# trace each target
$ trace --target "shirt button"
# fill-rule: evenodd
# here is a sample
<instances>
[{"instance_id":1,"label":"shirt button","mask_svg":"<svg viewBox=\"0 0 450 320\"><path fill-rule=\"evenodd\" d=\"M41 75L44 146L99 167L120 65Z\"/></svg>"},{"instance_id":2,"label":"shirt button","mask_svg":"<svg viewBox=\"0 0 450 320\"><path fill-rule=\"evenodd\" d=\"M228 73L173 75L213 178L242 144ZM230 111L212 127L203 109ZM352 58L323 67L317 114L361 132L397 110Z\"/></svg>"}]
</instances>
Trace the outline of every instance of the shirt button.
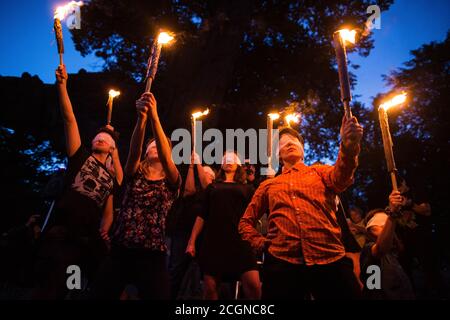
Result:
<instances>
[{"instance_id":1,"label":"shirt button","mask_svg":"<svg viewBox=\"0 0 450 320\"><path fill-rule=\"evenodd\" d=\"M292 199L296 199L296 196L292 196Z\"/></svg>"}]
</instances>

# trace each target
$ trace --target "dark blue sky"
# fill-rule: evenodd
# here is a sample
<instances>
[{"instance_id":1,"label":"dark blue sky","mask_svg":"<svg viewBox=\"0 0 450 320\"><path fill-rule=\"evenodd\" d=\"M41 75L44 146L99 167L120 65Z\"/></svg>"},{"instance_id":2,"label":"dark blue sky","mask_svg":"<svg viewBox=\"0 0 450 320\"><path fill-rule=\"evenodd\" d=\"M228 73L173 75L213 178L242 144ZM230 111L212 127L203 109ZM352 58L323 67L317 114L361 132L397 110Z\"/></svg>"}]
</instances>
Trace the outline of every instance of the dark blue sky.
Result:
<instances>
[{"instance_id":1,"label":"dark blue sky","mask_svg":"<svg viewBox=\"0 0 450 320\"><path fill-rule=\"evenodd\" d=\"M409 50L416 49L425 43L444 40L447 31L450 27L450 0L396 0L390 10L381 14L381 30L374 30L375 47L367 58L360 57L355 54L349 55L352 62L361 65L360 69L354 71L357 76L358 84L354 93L362 96L358 99L367 105L371 104L371 98L377 94L389 90L383 84L381 75L389 72L411 58ZM58 4L65 3L67 0L18 0L10 2L0 1L0 42L2 46L0 53L0 75L6 75L19 76L25 71L38 76L45 82L50 83L54 82L54 70L59 62L53 32L53 10ZM101 66L101 61L92 56L84 58L75 50L68 31L64 23L63 27L65 43L65 60L69 72L77 72L81 67L91 71L100 70Z\"/></svg>"}]
</instances>

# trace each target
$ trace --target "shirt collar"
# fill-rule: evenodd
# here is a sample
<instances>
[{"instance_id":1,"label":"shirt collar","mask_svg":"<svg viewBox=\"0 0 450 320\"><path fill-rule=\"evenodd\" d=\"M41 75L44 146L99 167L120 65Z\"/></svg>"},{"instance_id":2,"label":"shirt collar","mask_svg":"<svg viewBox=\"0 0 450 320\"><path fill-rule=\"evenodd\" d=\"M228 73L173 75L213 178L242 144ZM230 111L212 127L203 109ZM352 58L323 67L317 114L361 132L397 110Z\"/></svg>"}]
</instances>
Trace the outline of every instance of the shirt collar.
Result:
<instances>
[{"instance_id":1,"label":"shirt collar","mask_svg":"<svg viewBox=\"0 0 450 320\"><path fill-rule=\"evenodd\" d=\"M287 174L291 172L291 171L295 171L297 172L306 167L306 165L301 161L300 161L294 165L294 166L289 169L285 171L283 170L282 174Z\"/></svg>"}]
</instances>

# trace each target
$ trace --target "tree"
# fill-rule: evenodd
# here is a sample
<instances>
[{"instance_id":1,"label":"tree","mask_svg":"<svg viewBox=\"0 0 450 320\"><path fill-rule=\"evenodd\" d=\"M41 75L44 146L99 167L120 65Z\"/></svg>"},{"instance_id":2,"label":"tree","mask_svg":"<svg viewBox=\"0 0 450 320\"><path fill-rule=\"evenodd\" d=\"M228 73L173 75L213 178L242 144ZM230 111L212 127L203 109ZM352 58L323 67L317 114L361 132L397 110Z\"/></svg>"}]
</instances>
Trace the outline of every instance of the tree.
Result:
<instances>
[{"instance_id":1,"label":"tree","mask_svg":"<svg viewBox=\"0 0 450 320\"><path fill-rule=\"evenodd\" d=\"M338 81L331 39L333 32L345 22L362 27L367 19L366 9L372 1L282 1L230 0L196 1L168 0L152 1L94 0L82 8L82 28L72 32L76 47L83 55L94 53L103 60L105 69L122 72L138 81L142 78L152 38L160 27L176 31L178 41L173 48L163 51L161 68L154 89L162 109L162 118L167 121L169 128L188 126L188 115L193 108L202 105L217 105L208 122L217 128L264 128L265 118L257 113L285 106L288 102L297 101L304 116L303 133L311 147L313 158L334 156L341 118L343 114L339 99ZM374 43L370 35L359 40L356 50L363 55L368 55ZM388 0L377 3L385 11L393 1Z\"/></svg>"},{"instance_id":2,"label":"tree","mask_svg":"<svg viewBox=\"0 0 450 320\"><path fill-rule=\"evenodd\" d=\"M450 151L448 147L450 142L450 112L447 105L450 100L450 32L443 42L433 42L411 52L413 58L384 78L386 83L391 86L391 92L407 91L410 97L404 107L394 108L389 111L389 116L391 131L393 137L395 158L400 177L404 177L415 195L420 199L431 202L435 222L443 226L449 223L450 204L447 200L448 194L447 178L449 174L450 162ZM381 94L374 99L373 108L365 122L365 141L360 160L360 167L355 185L367 185L371 187L364 190L359 190L367 200L370 208L386 205L386 199L391 187L383 152L381 134L378 122L378 107L385 96Z\"/></svg>"}]
</instances>

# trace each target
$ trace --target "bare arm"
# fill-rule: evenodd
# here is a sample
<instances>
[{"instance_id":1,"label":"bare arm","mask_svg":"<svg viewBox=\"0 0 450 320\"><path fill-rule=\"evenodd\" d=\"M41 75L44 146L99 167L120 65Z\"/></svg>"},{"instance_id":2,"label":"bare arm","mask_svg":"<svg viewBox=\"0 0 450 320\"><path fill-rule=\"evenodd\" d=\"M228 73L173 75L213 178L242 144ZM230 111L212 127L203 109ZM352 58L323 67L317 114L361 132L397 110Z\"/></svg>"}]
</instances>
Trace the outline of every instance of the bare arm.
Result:
<instances>
[{"instance_id":1,"label":"bare arm","mask_svg":"<svg viewBox=\"0 0 450 320\"><path fill-rule=\"evenodd\" d=\"M114 169L116 175L116 179L119 185L122 185L123 177L123 171L122 166L120 160L119 154L117 149L116 147L112 153L112 158Z\"/></svg>"},{"instance_id":2,"label":"bare arm","mask_svg":"<svg viewBox=\"0 0 450 320\"><path fill-rule=\"evenodd\" d=\"M143 144L145 135L145 130L147 122L147 117L148 107L144 106L139 99L136 103L137 115L137 119L136 123L131 139L129 151L127 161L125 167L125 176L132 176L137 170L139 166L141 157L142 149Z\"/></svg>"},{"instance_id":3,"label":"bare arm","mask_svg":"<svg viewBox=\"0 0 450 320\"><path fill-rule=\"evenodd\" d=\"M109 236L108 234L112 224L113 220L113 197L111 194L107 199L103 214L100 227L100 233L102 237L105 241L110 241Z\"/></svg>"},{"instance_id":4,"label":"bare arm","mask_svg":"<svg viewBox=\"0 0 450 320\"><path fill-rule=\"evenodd\" d=\"M213 182L211 178L207 175L206 175L203 167L201 164L197 164L197 170L201 186L202 189L204 189Z\"/></svg>"},{"instance_id":5,"label":"bare arm","mask_svg":"<svg viewBox=\"0 0 450 320\"><path fill-rule=\"evenodd\" d=\"M141 98L146 104L149 109L148 114L149 112L150 121L152 125L152 129L156 144L160 161L162 165L166 175L171 184L176 184L179 178L179 173L177 168L172 158L171 152L171 148L161 125L157 111L157 106L156 101L152 93L144 93Z\"/></svg>"},{"instance_id":6,"label":"bare arm","mask_svg":"<svg viewBox=\"0 0 450 320\"><path fill-rule=\"evenodd\" d=\"M81 141L78 127L69 96L67 90L67 82L68 76L64 65L59 65L56 71L56 82L57 86L58 96L61 113L63 118L66 141L66 152L69 157L73 156L78 149L79 149L81 145Z\"/></svg>"},{"instance_id":7,"label":"bare arm","mask_svg":"<svg viewBox=\"0 0 450 320\"><path fill-rule=\"evenodd\" d=\"M196 241L199 235L203 229L204 223L204 219L198 216L197 217L195 223L193 227L189 241L186 249L186 253L190 254L194 258L196 254L195 244L196 246Z\"/></svg>"},{"instance_id":8,"label":"bare arm","mask_svg":"<svg viewBox=\"0 0 450 320\"><path fill-rule=\"evenodd\" d=\"M184 194L183 192L183 197L189 196L195 194L196 190L195 184L194 169L194 165L192 164L190 164L188 172L185 183Z\"/></svg>"},{"instance_id":9,"label":"bare arm","mask_svg":"<svg viewBox=\"0 0 450 320\"><path fill-rule=\"evenodd\" d=\"M376 229L375 232L378 235L376 243L372 246L371 251L373 256L379 258L390 252L391 251L395 234L396 221L390 217L389 217L381 231ZM401 206L404 201L404 199L398 191L393 191L389 197L390 207L392 211L396 211L400 210ZM380 227L371 227L374 228L382 228Z\"/></svg>"}]
</instances>

